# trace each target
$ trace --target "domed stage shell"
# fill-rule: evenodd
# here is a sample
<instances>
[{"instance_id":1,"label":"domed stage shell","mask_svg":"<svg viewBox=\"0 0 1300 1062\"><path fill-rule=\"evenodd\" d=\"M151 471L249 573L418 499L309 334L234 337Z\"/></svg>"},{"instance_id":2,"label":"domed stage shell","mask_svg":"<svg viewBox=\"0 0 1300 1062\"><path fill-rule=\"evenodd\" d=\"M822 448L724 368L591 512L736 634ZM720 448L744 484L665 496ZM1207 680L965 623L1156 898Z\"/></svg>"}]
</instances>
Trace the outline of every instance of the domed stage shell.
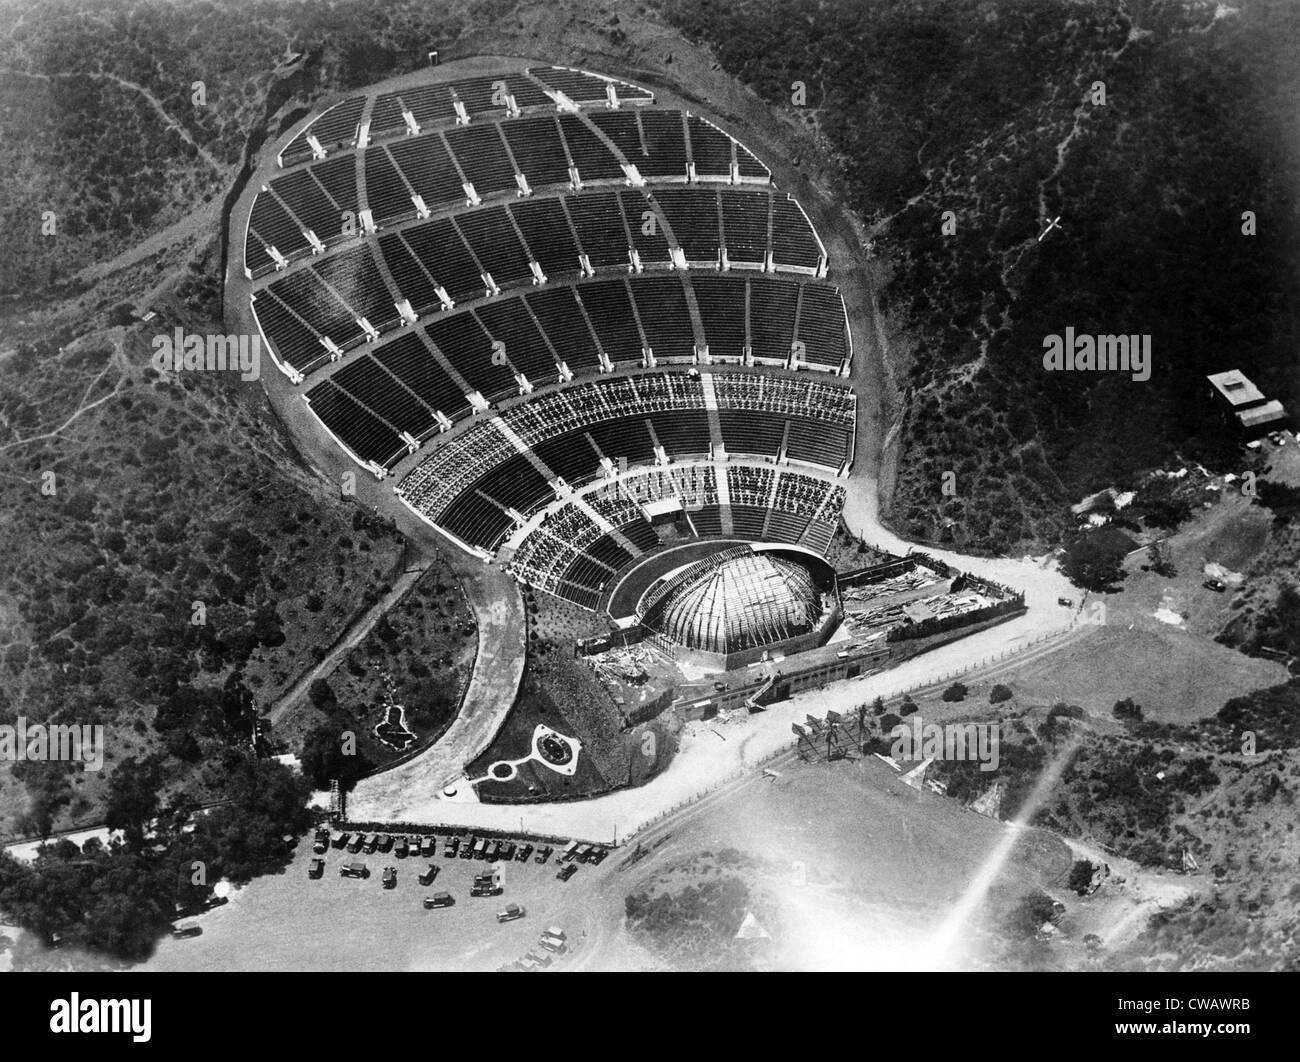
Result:
<instances>
[{"instance_id":1,"label":"domed stage shell","mask_svg":"<svg viewBox=\"0 0 1300 1062\"><path fill-rule=\"evenodd\" d=\"M663 576L647 589L638 609L640 621L657 647L678 661L719 671L745 666L773 651L800 652L823 644L833 631L841 613L834 572L825 562L805 551L777 547L743 546L723 551Z\"/></svg>"}]
</instances>

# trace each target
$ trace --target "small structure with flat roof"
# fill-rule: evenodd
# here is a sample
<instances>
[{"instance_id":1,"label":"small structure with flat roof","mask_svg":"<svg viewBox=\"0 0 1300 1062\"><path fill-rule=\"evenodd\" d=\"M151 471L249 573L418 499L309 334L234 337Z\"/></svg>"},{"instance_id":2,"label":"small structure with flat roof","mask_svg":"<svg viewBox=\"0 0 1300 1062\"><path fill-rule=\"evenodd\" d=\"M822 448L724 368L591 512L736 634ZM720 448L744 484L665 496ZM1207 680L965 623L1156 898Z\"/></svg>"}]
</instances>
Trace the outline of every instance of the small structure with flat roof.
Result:
<instances>
[{"instance_id":1,"label":"small structure with flat roof","mask_svg":"<svg viewBox=\"0 0 1300 1062\"><path fill-rule=\"evenodd\" d=\"M1278 400L1269 400L1250 379L1236 369L1208 375L1207 379L1212 388L1212 394L1225 422L1248 439L1287 427L1288 419L1285 407Z\"/></svg>"}]
</instances>

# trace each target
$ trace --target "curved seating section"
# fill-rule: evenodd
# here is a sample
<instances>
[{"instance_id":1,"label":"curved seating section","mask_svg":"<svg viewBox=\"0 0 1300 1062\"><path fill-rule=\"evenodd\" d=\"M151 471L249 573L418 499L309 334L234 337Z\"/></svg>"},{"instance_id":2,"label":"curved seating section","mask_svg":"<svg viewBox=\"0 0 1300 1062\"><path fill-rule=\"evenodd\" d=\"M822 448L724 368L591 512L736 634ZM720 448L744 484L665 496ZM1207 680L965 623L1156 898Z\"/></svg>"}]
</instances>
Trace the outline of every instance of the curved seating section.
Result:
<instances>
[{"instance_id":1,"label":"curved seating section","mask_svg":"<svg viewBox=\"0 0 1300 1062\"><path fill-rule=\"evenodd\" d=\"M722 509L717 482L720 466L696 464L631 474L562 504L549 513L518 544L506 567L517 579L534 587L594 610L608 582L626 563L661 544L646 503L676 499L696 536L720 535ZM825 554L844 504L844 487L800 473L769 468L732 467L724 469L733 498L726 511L738 535L759 540L803 545ZM743 534L737 521L737 486L740 494L751 502L761 493L767 514L752 534ZM718 525L700 526L700 514L719 515ZM748 509L741 504L741 519L748 518Z\"/></svg>"},{"instance_id":2,"label":"curved seating section","mask_svg":"<svg viewBox=\"0 0 1300 1062\"><path fill-rule=\"evenodd\" d=\"M322 151L327 153L342 149L355 143L356 128L361 118L366 100L365 96L355 96L344 100L323 112L299 132L283 150L279 157L279 163L283 168L314 158L315 152L309 138L316 140Z\"/></svg>"},{"instance_id":3,"label":"curved seating section","mask_svg":"<svg viewBox=\"0 0 1300 1062\"><path fill-rule=\"evenodd\" d=\"M727 453L788 461L780 446L768 446L773 433L783 440L794 426L827 440L814 463L831 472L841 472L850 460L855 399L850 389L808 379L733 373L653 373L581 383L532 398L451 436L403 478L397 491L410 508L471 546L492 552L514 523L520 523L541 506L589 482L637 465L688 461L725 456L714 446L712 415L721 420ZM487 502L493 512L476 502L467 510L466 495ZM761 507L747 495L738 505Z\"/></svg>"},{"instance_id":4,"label":"curved seating section","mask_svg":"<svg viewBox=\"0 0 1300 1062\"><path fill-rule=\"evenodd\" d=\"M827 252L800 203L772 186L771 172L738 140L698 114L659 105L649 90L581 70L536 66L347 97L304 125L277 156L281 169L258 190L250 209L244 252L254 314L275 359L340 446L381 478L427 447L395 490L414 512L468 548L489 557L512 535L511 569L523 580L592 608L611 575L666 534L766 539L827 549L845 494L833 481L852 461L857 402L851 388L826 377L845 373L852 354L844 299L827 276Z\"/></svg>"},{"instance_id":5,"label":"curved seating section","mask_svg":"<svg viewBox=\"0 0 1300 1062\"><path fill-rule=\"evenodd\" d=\"M749 151L708 122L680 110L644 107L586 114L556 113L556 104L539 89L540 105L550 112L509 115L503 107L478 110L472 124L428 129L386 143L374 140L375 122L390 110L391 96L376 98L366 146L359 151L329 155L275 177L256 196L245 242L245 262L253 277L265 276L279 265L318 252L308 232L326 246L364 235L363 209L376 226L396 225L473 201L545 191L574 192L587 185L629 184L625 161L651 187L676 182L692 184L665 196L679 217L706 217L715 233L725 214L738 261L761 269L763 260L754 246L764 223L771 233L766 242L788 269L816 273L825 251L796 202L777 196L763 211L755 213L730 189L719 199L719 189L698 182L750 185L761 194L770 182L770 171L739 165ZM303 138L350 121L355 128L364 96L334 106L297 136L281 156L300 162L314 158ZM446 93L448 85L429 85L428 93ZM716 247L699 261L714 261ZM401 122L390 131L411 131Z\"/></svg>"},{"instance_id":6,"label":"curved seating section","mask_svg":"<svg viewBox=\"0 0 1300 1062\"><path fill-rule=\"evenodd\" d=\"M631 277L581 282L570 287L532 290L433 315L348 360L306 394L309 403L335 383L358 404L422 443L470 412L473 392L497 402L561 380L598 374L604 366L645 367L650 359L694 361L695 337L681 308L685 293L681 277ZM368 324L377 324L384 309L375 292L378 275L370 261L358 259L354 270L326 281L300 271L264 289L255 302L266 326L283 338L282 348L301 365L328 356L318 337L320 327L333 327L339 350L350 351L366 342L361 320L341 312L341 292L368 308ZM781 303L765 303L751 292L759 278L715 277L711 286L691 278L703 320L710 359L741 363L745 358L777 365L789 365L792 353L751 345L762 326L753 319L758 306L765 306L768 323ZM824 304L807 297L816 284L762 280L763 285L793 292L783 305L789 334L805 339L805 356L836 364L843 355L843 305L835 290ZM782 394L783 377L718 375L730 405L739 410L766 408ZM824 416L816 401L847 402L843 386L813 385L790 392L788 402L802 402L807 394L819 396L801 415ZM351 406L339 408L326 426L354 453ZM410 394L406 415L394 420L381 407L394 385ZM808 444L798 442L793 457L803 461L816 433ZM799 410L778 405L777 409L798 417ZM822 312L832 315L831 322L820 324Z\"/></svg>"}]
</instances>

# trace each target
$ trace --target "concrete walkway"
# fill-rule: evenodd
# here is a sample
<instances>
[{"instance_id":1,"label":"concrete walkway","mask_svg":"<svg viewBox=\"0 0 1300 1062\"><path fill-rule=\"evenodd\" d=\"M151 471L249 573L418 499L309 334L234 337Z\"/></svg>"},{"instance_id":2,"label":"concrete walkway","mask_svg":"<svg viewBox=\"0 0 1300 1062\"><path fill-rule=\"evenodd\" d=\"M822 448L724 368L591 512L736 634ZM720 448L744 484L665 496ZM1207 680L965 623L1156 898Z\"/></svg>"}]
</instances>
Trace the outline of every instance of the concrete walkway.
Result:
<instances>
[{"instance_id":1,"label":"concrete walkway","mask_svg":"<svg viewBox=\"0 0 1300 1062\"><path fill-rule=\"evenodd\" d=\"M483 566L462 584L478 625L479 646L467 691L459 714L445 734L425 752L410 761L359 782L348 798L348 818L360 821L424 821L410 816L449 785L462 778L464 766L494 740L515 701L525 666L526 619L521 596L513 579L496 568Z\"/></svg>"}]
</instances>

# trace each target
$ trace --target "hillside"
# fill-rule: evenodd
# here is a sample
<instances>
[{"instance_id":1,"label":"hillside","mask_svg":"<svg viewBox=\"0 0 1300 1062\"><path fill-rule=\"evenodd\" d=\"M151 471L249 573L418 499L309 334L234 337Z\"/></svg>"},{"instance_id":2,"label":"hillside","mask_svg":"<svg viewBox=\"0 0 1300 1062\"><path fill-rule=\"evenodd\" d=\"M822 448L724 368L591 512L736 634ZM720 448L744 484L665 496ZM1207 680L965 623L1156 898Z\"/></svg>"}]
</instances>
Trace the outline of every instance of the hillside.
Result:
<instances>
[{"instance_id":1,"label":"hillside","mask_svg":"<svg viewBox=\"0 0 1300 1062\"><path fill-rule=\"evenodd\" d=\"M881 309L895 334L888 353L903 392L891 520L902 533L967 549L1001 551L1054 542L1066 525L1066 506L1102 486L1123 487L1178 455L1228 469L1236 458L1208 414L1203 374L1236 366L1271 395L1293 403L1300 220L1291 191L1299 174L1291 123L1300 92L1292 61L1300 36L1289 3L1259 0L1234 6L1052 2L1012 6L965 0L947 4L664 0L663 13L799 126L808 127L837 162L839 183L888 273ZM1049 373L1042 369L1043 340L1068 326L1083 334L1147 334L1153 347L1150 380L1134 381L1128 373ZM956 471L956 496L941 494L943 471ZM1242 235L1244 210L1255 212L1257 235ZM792 104L796 81L805 87L805 105ZM941 232L944 211L952 211L955 231ZM1038 239L1058 216L1061 227Z\"/></svg>"}]
</instances>

